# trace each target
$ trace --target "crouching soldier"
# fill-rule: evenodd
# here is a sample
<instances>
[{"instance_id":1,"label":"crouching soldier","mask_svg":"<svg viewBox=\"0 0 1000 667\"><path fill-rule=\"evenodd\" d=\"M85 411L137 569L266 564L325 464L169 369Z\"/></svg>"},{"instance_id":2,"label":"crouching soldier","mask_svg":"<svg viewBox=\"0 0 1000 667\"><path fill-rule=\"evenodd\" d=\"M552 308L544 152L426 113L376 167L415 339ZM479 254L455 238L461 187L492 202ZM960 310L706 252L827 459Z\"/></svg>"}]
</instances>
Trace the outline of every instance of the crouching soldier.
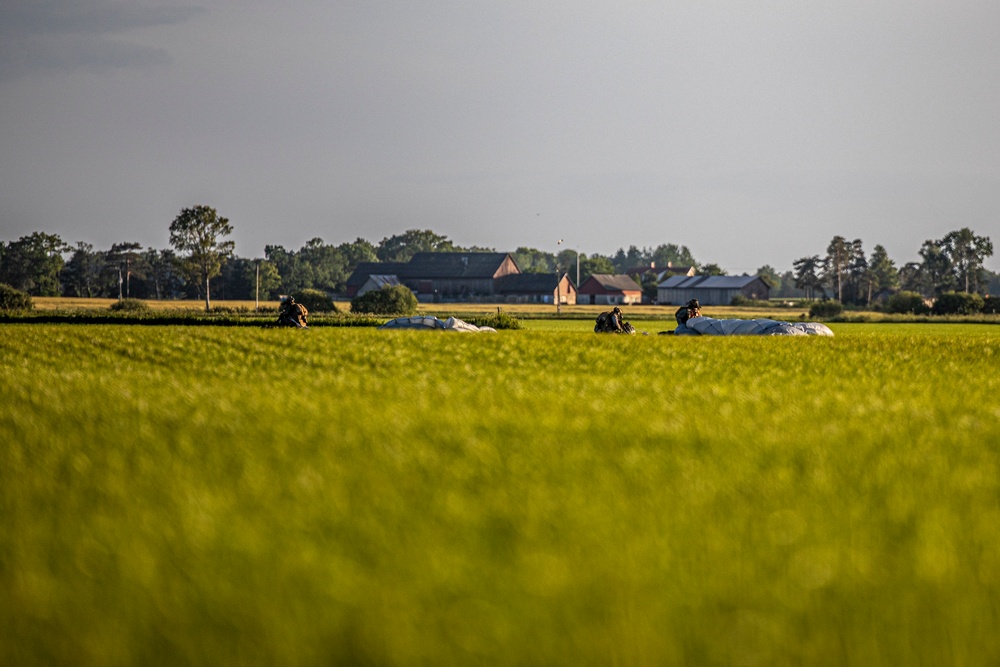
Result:
<instances>
[{"instance_id":1,"label":"crouching soldier","mask_svg":"<svg viewBox=\"0 0 1000 667\"><path fill-rule=\"evenodd\" d=\"M620 308L616 306L612 311L601 313L597 318L594 330L597 333L620 333L635 334L635 329L631 324L623 320L623 314Z\"/></svg>"},{"instance_id":2,"label":"crouching soldier","mask_svg":"<svg viewBox=\"0 0 1000 667\"><path fill-rule=\"evenodd\" d=\"M293 296L283 296L281 299L277 324L283 326L294 326L298 328L308 328L307 321L308 310L301 304L297 303Z\"/></svg>"},{"instance_id":3,"label":"crouching soldier","mask_svg":"<svg viewBox=\"0 0 1000 667\"><path fill-rule=\"evenodd\" d=\"M622 312L620 308L616 306L611 312L604 311L597 317L594 329L595 333L616 333L622 331Z\"/></svg>"},{"instance_id":4,"label":"crouching soldier","mask_svg":"<svg viewBox=\"0 0 1000 667\"><path fill-rule=\"evenodd\" d=\"M689 319L701 316L700 308L700 304L697 299L691 299L688 303L677 310L675 316L677 322L679 326L684 326Z\"/></svg>"}]
</instances>

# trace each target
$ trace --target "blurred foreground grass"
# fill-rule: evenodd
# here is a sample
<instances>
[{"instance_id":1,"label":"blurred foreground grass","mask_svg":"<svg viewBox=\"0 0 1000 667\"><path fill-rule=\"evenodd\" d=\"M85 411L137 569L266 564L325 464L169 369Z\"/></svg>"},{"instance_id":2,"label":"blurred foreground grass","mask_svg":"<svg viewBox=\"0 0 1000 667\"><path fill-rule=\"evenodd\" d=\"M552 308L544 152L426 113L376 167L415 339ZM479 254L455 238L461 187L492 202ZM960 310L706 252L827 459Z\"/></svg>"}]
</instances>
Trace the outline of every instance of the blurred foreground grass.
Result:
<instances>
[{"instance_id":1,"label":"blurred foreground grass","mask_svg":"<svg viewBox=\"0 0 1000 667\"><path fill-rule=\"evenodd\" d=\"M320 329L310 331L104 326L9 325L0 333L0 664L409 664L993 665L1000 661L1000 430L998 334L887 335L862 327L832 339L626 337L533 330L484 335Z\"/></svg>"}]
</instances>

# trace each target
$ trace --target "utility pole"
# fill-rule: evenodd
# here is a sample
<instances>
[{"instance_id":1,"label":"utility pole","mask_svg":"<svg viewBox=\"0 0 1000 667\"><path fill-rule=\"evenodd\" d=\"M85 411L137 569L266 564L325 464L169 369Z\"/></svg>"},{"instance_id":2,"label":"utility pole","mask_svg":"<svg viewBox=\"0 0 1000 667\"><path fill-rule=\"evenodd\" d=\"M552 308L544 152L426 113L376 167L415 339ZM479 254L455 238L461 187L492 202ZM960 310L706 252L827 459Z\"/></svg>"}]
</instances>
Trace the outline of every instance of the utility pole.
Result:
<instances>
[{"instance_id":1,"label":"utility pole","mask_svg":"<svg viewBox=\"0 0 1000 667\"><path fill-rule=\"evenodd\" d=\"M557 314L561 314L561 279L559 266L558 261L558 247L563 243L563 239L560 239L557 243L556 266L557 292Z\"/></svg>"}]
</instances>

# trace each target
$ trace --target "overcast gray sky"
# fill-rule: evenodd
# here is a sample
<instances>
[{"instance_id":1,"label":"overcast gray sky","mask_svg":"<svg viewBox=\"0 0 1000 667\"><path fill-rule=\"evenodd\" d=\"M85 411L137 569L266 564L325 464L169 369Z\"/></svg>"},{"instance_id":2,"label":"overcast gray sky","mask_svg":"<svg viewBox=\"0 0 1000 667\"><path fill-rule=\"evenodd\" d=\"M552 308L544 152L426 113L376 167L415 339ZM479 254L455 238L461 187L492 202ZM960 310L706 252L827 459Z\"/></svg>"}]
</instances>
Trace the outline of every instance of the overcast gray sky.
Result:
<instances>
[{"instance_id":1,"label":"overcast gray sky","mask_svg":"<svg viewBox=\"0 0 1000 667\"><path fill-rule=\"evenodd\" d=\"M880 242L898 264L915 259L922 241L966 226L1000 244L1000 4L996 0L670 1L635 2L423 0L419 2L221 0L217 1L5 0L0 4L0 240L41 230L104 248L124 240L168 248L168 226L182 207L209 204L232 221L238 255L261 256L266 243L297 249L314 236L335 244L361 237L374 242L411 228L431 229L459 243L508 250L524 245L556 252L559 239L583 252L608 254L628 245L686 244L698 259L741 273L768 264L785 271L800 256L823 253L833 235L862 239L867 253Z\"/></svg>"}]
</instances>

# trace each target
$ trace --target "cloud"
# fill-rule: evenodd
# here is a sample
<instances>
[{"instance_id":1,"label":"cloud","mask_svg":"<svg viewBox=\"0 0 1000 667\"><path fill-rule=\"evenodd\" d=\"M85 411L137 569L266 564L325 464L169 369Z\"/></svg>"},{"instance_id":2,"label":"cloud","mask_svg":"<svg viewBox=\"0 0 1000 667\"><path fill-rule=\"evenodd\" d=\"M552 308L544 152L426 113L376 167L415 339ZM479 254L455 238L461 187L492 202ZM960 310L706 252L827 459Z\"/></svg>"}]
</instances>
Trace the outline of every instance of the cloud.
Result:
<instances>
[{"instance_id":1,"label":"cloud","mask_svg":"<svg viewBox=\"0 0 1000 667\"><path fill-rule=\"evenodd\" d=\"M184 23L205 12L201 7L125 4L103 0L14 0L0 4L0 80L19 78L35 74L86 69L101 71L124 68L131 69L165 65L171 62L170 54L164 49L117 38L119 34L136 29Z\"/></svg>"}]
</instances>

